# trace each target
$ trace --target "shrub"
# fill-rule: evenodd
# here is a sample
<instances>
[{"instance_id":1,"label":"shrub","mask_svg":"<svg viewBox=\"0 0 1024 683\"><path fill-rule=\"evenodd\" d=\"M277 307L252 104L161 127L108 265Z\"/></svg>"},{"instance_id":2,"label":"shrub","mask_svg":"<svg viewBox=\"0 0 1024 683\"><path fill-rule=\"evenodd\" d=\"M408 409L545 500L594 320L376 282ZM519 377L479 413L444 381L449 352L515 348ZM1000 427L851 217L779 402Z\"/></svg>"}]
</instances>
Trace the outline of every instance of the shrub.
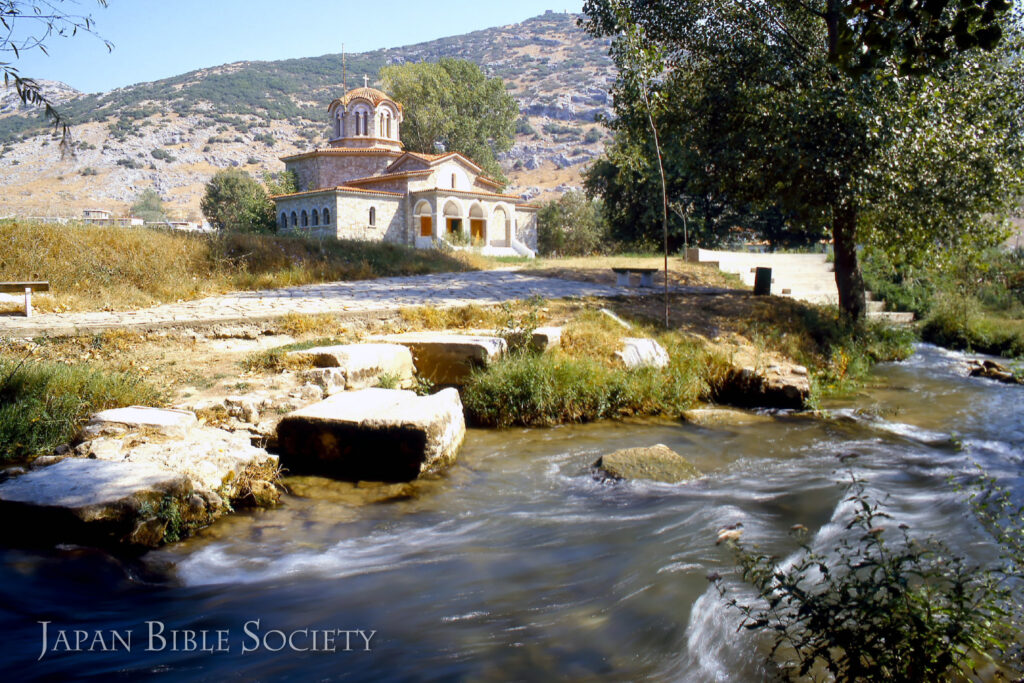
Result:
<instances>
[{"instance_id":1,"label":"shrub","mask_svg":"<svg viewBox=\"0 0 1024 683\"><path fill-rule=\"evenodd\" d=\"M102 410L133 405L153 405L161 401L159 392L139 377L126 374L104 372L85 365L68 365L26 361L0 356L0 461L29 457L50 452L58 445L69 442L82 424L92 413Z\"/></svg>"},{"instance_id":2,"label":"shrub","mask_svg":"<svg viewBox=\"0 0 1024 683\"><path fill-rule=\"evenodd\" d=\"M602 135L601 131L597 128L592 128L588 130L583 139L584 143L589 144L594 144L602 139Z\"/></svg>"},{"instance_id":3,"label":"shrub","mask_svg":"<svg viewBox=\"0 0 1024 683\"><path fill-rule=\"evenodd\" d=\"M543 205L538 213L538 249L541 254L574 255L589 255L605 250L610 243L608 227L599 201L591 201L581 192L571 191L562 195L559 199L550 201Z\"/></svg>"},{"instance_id":4,"label":"shrub","mask_svg":"<svg viewBox=\"0 0 1024 683\"><path fill-rule=\"evenodd\" d=\"M237 169L226 169L217 172L207 184L201 207L203 214L211 224L218 229L238 232L265 233L276 231L277 225L274 205L261 184L246 173Z\"/></svg>"},{"instance_id":5,"label":"shrub","mask_svg":"<svg viewBox=\"0 0 1024 683\"><path fill-rule=\"evenodd\" d=\"M462 395L469 418L480 425L504 428L512 425L541 426L641 415L676 416L697 401L710 396L710 384L718 366L718 360L692 344L668 343L671 363L666 369L648 368L632 369L618 368L592 358L575 358L558 351L538 355L525 353L511 354L487 368L474 373Z\"/></svg>"},{"instance_id":6,"label":"shrub","mask_svg":"<svg viewBox=\"0 0 1024 683\"><path fill-rule=\"evenodd\" d=\"M1001 647L1006 635L1000 625L1006 615L1002 606L1007 596L994 573L972 567L937 539L915 539L903 523L895 530L888 528L892 518L865 492L863 483L853 478L849 499L854 514L845 527L849 531L830 552L819 552L804 544L795 558L780 563L776 558L744 547L732 539L742 580L754 588L758 599L747 604L734 597L727 604L742 615L742 628L762 633L770 640L769 662L777 664L791 680L893 681L924 682L947 680L974 667L975 659ZM711 576L723 596L730 593L721 574Z\"/></svg>"}]
</instances>

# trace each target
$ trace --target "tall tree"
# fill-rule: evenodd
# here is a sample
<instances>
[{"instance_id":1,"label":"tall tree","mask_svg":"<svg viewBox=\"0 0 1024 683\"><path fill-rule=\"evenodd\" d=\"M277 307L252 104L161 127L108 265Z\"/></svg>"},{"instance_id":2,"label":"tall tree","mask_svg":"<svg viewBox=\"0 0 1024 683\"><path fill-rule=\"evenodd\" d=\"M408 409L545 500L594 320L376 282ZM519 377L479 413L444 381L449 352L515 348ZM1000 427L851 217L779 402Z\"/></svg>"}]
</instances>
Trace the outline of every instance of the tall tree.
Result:
<instances>
[{"instance_id":1,"label":"tall tree","mask_svg":"<svg viewBox=\"0 0 1024 683\"><path fill-rule=\"evenodd\" d=\"M218 171L207 184L204 196L201 202L201 210L211 225L219 230L242 232L275 232L277 225L274 205L261 184L243 171L233 168Z\"/></svg>"},{"instance_id":2,"label":"tall tree","mask_svg":"<svg viewBox=\"0 0 1024 683\"><path fill-rule=\"evenodd\" d=\"M1021 23L1003 0L954 0L919 3L903 0L863 3L844 0L772 0L753 4L744 0L628 0L629 15L665 50L667 70L660 86L677 114L686 120L677 143L689 160L688 167L713 175L716 188L736 202L775 208L802 226L829 225L834 242L836 278L842 311L856 320L864 315L864 287L857 256L857 242L868 239L894 247L931 251L993 240L999 228L990 217L1004 213L1013 194L1019 192L1024 145L1024 90L1021 86ZM614 36L613 58L625 35L613 0L586 0L587 27L593 34ZM616 87L617 113L635 118L627 82ZM913 225L912 239L903 233Z\"/></svg>"},{"instance_id":3,"label":"tall tree","mask_svg":"<svg viewBox=\"0 0 1024 683\"><path fill-rule=\"evenodd\" d=\"M166 220L166 214L162 198L153 188L147 188L137 195L135 200L131 208L131 215L141 218L147 222L158 222Z\"/></svg>"},{"instance_id":4,"label":"tall tree","mask_svg":"<svg viewBox=\"0 0 1024 683\"><path fill-rule=\"evenodd\" d=\"M94 23L91 16L78 14L63 8L68 5L78 5L77 0L0 0L0 24L4 30L0 34L0 53L7 53L18 59L22 53L36 49L46 53L46 43L53 37L70 37L82 32L94 33ZM44 94L41 87L34 79L21 74L12 62L0 61L0 67L5 87L13 87L22 103L44 107L45 116L53 121L56 130L62 130L62 145L69 140L69 125ZM107 0L95 0L100 7L107 7ZM107 49L111 50L114 46L108 41L104 40Z\"/></svg>"},{"instance_id":5,"label":"tall tree","mask_svg":"<svg viewBox=\"0 0 1024 683\"><path fill-rule=\"evenodd\" d=\"M443 57L437 64L427 62L383 67L380 73L384 89L405 107L402 137L407 150L424 153L434 153L438 143L448 151L458 152L474 160L492 178L504 182L505 177L495 155L512 148L519 108L500 78L488 78L473 62Z\"/></svg>"}]
</instances>

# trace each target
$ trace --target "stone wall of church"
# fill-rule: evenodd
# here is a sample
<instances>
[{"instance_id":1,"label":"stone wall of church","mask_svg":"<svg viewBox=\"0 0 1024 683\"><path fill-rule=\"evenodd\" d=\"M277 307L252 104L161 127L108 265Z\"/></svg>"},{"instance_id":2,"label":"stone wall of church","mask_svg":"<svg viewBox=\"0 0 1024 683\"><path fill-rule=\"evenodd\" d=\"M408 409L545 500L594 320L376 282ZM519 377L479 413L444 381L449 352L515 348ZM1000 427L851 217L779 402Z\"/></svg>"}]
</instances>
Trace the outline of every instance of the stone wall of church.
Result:
<instances>
[{"instance_id":1,"label":"stone wall of church","mask_svg":"<svg viewBox=\"0 0 1024 683\"><path fill-rule=\"evenodd\" d=\"M343 156L325 155L286 162L286 170L295 172L298 181L299 191L305 191L335 187L355 179L378 175L399 155L380 154L368 154L364 156Z\"/></svg>"},{"instance_id":2,"label":"stone wall of church","mask_svg":"<svg viewBox=\"0 0 1024 683\"><path fill-rule=\"evenodd\" d=\"M400 243L407 243L407 222L404 197L350 196L339 193L337 203L337 215L336 234L339 239L351 239ZM375 209L375 225L371 226L369 220L371 207Z\"/></svg>"}]
</instances>

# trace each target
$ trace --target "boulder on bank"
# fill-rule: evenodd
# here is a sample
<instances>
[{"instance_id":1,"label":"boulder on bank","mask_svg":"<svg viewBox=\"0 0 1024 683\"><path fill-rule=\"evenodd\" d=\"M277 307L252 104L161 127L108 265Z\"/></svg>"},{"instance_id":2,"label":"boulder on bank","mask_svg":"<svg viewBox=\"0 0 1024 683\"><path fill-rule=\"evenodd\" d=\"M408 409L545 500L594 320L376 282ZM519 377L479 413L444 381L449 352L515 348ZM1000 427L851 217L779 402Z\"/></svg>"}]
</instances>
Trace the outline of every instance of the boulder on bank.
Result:
<instances>
[{"instance_id":1,"label":"boulder on bank","mask_svg":"<svg viewBox=\"0 0 1024 683\"><path fill-rule=\"evenodd\" d=\"M474 369L485 367L506 353L507 345L503 338L491 336L456 334L445 332L416 332L380 337L381 341L406 346L411 351L417 374L439 385L463 385Z\"/></svg>"},{"instance_id":2,"label":"boulder on bank","mask_svg":"<svg viewBox=\"0 0 1024 683\"><path fill-rule=\"evenodd\" d=\"M622 338L624 348L615 354L623 363L629 369L647 367L662 368L668 366L670 359L668 353L656 340L647 338Z\"/></svg>"},{"instance_id":3,"label":"boulder on bank","mask_svg":"<svg viewBox=\"0 0 1024 683\"><path fill-rule=\"evenodd\" d=\"M408 387L412 385L414 368L412 355L408 347L398 344L375 343L377 344L355 344L320 347L291 352L289 356L310 359L316 368L335 368L344 378L343 387L349 390L368 388L376 386L382 375L394 377L400 387Z\"/></svg>"},{"instance_id":4,"label":"boulder on bank","mask_svg":"<svg viewBox=\"0 0 1024 683\"><path fill-rule=\"evenodd\" d=\"M683 457L663 444L657 444L650 447L624 449L601 457L593 465L601 476L611 479L643 479L669 483L676 483L700 477L702 473Z\"/></svg>"},{"instance_id":5,"label":"boulder on bank","mask_svg":"<svg viewBox=\"0 0 1024 683\"><path fill-rule=\"evenodd\" d=\"M801 409L805 408L810 397L811 388L807 369L802 366L786 362L780 362L766 367L748 366L734 367L728 372L716 397L720 402L735 406L753 408L766 408Z\"/></svg>"},{"instance_id":6,"label":"boulder on bank","mask_svg":"<svg viewBox=\"0 0 1024 683\"><path fill-rule=\"evenodd\" d=\"M0 483L0 508L26 522L4 531L27 540L109 545L123 544L154 547L166 541L179 540L231 510L231 505L273 505L281 495L276 485L278 458L251 444L248 433L194 426L195 416L187 411L132 407L128 412L108 411L95 415L82 434L86 440L56 456L37 458L32 471Z\"/></svg>"},{"instance_id":7,"label":"boulder on bank","mask_svg":"<svg viewBox=\"0 0 1024 683\"><path fill-rule=\"evenodd\" d=\"M0 484L0 509L8 520L18 520L4 532L31 541L69 542L106 545L120 543L150 547L160 545L173 521L179 527L207 517L207 507L204 500L193 501L193 490L189 477L150 463L127 463L88 459L70 458L48 467L38 469Z\"/></svg>"},{"instance_id":8,"label":"boulder on bank","mask_svg":"<svg viewBox=\"0 0 1024 683\"><path fill-rule=\"evenodd\" d=\"M447 389L430 396L418 396L409 390L365 389L359 391L342 393L287 415L278 426L277 435L283 466L296 474L315 474L348 481L378 481L393 482L410 481L425 473L442 469L453 463L465 437L465 425L461 400L456 389Z\"/></svg>"},{"instance_id":9,"label":"boulder on bank","mask_svg":"<svg viewBox=\"0 0 1024 683\"><path fill-rule=\"evenodd\" d=\"M87 438L103 435L116 435L136 431L144 431L158 433L168 436L184 436L199 423L195 415L190 411L136 406L107 410L94 414L83 430L83 436Z\"/></svg>"},{"instance_id":10,"label":"boulder on bank","mask_svg":"<svg viewBox=\"0 0 1024 683\"><path fill-rule=\"evenodd\" d=\"M542 326L535 329L532 335L531 344L534 350L541 353L546 352L556 347L560 346L563 328L555 326Z\"/></svg>"}]
</instances>

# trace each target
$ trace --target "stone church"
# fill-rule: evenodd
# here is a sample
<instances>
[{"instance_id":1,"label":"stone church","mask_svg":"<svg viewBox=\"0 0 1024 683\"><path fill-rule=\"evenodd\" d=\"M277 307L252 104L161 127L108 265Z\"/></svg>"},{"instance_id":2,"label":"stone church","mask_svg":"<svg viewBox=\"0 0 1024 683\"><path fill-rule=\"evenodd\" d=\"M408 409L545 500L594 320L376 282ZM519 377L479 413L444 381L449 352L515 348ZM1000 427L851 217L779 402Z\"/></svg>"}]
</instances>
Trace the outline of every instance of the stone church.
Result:
<instances>
[{"instance_id":1,"label":"stone church","mask_svg":"<svg viewBox=\"0 0 1024 683\"><path fill-rule=\"evenodd\" d=\"M342 238L393 242L430 248L447 235L462 233L457 241L474 245L486 254L534 256L537 236L537 208L521 202L517 196L500 193L501 185L482 174L482 169L471 160L457 153L425 154L406 152L399 136L404 108L380 90L362 86L333 101L328 108L332 127L332 138L325 147L282 158L287 170L296 174L299 192L274 197L280 231L305 231Z\"/></svg>"}]
</instances>

